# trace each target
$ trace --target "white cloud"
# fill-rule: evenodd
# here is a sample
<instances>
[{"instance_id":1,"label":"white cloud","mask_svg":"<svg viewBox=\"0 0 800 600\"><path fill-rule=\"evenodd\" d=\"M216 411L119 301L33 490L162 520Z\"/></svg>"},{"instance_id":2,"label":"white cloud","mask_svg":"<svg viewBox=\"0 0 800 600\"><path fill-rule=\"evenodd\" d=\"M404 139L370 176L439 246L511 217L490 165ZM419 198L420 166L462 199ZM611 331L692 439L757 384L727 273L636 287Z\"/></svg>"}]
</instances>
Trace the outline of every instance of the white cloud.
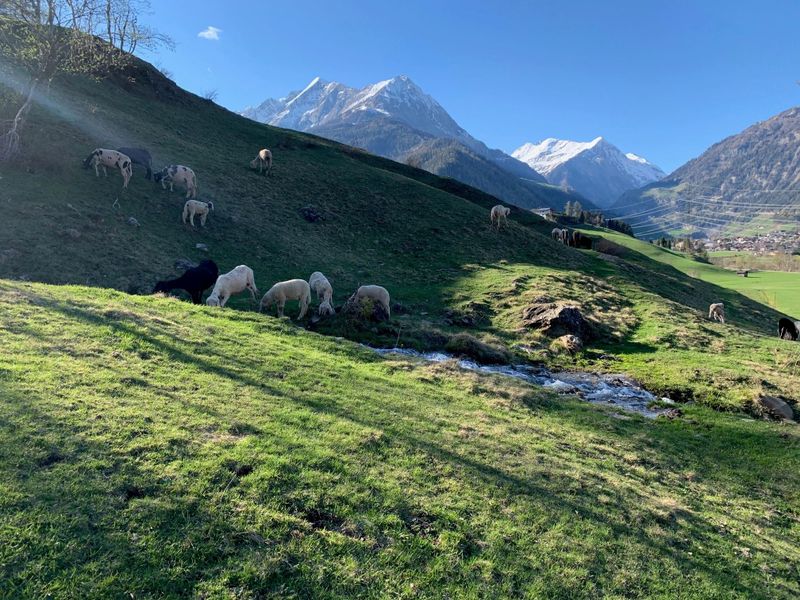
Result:
<instances>
[{"instance_id":1,"label":"white cloud","mask_svg":"<svg viewBox=\"0 0 800 600\"><path fill-rule=\"evenodd\" d=\"M218 41L220 38L220 34L222 30L216 27L212 26L208 26L206 29L198 33L197 36L204 39Z\"/></svg>"}]
</instances>

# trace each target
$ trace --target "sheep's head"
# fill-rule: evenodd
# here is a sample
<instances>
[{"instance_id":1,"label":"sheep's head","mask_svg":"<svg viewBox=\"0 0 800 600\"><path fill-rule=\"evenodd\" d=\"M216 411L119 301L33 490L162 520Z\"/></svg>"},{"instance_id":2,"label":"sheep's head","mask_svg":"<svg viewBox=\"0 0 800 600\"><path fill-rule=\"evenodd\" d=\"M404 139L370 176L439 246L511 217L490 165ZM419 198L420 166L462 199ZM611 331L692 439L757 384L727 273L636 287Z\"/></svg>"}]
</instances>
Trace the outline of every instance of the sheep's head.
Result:
<instances>
[{"instance_id":1,"label":"sheep's head","mask_svg":"<svg viewBox=\"0 0 800 600\"><path fill-rule=\"evenodd\" d=\"M153 174L153 181L158 182L160 182L164 177L164 173L162 170L161 172L157 172Z\"/></svg>"},{"instance_id":2,"label":"sheep's head","mask_svg":"<svg viewBox=\"0 0 800 600\"><path fill-rule=\"evenodd\" d=\"M213 202L207 202L208 207L210 211L212 211L214 210L214 206Z\"/></svg>"},{"instance_id":3,"label":"sheep's head","mask_svg":"<svg viewBox=\"0 0 800 600\"><path fill-rule=\"evenodd\" d=\"M213 306L218 307L220 304L219 298L216 296L211 296L207 298L206 303L209 306Z\"/></svg>"},{"instance_id":4,"label":"sheep's head","mask_svg":"<svg viewBox=\"0 0 800 600\"><path fill-rule=\"evenodd\" d=\"M318 309L319 315L324 316L324 315L331 316L335 314L335 311L329 301L325 300L326 301L321 302Z\"/></svg>"}]
</instances>

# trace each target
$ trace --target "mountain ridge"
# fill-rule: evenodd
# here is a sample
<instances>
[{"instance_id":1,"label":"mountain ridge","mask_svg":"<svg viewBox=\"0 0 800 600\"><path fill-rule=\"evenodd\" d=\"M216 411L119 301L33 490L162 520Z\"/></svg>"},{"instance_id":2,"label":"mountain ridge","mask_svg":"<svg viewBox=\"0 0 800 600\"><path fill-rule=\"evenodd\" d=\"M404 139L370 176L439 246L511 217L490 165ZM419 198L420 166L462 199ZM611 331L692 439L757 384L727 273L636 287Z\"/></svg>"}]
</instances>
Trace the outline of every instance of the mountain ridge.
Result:
<instances>
[{"instance_id":1,"label":"mountain ridge","mask_svg":"<svg viewBox=\"0 0 800 600\"><path fill-rule=\"evenodd\" d=\"M571 189L589 198L602 207L609 207L625 192L663 178L665 174L660 168L634 153L624 153L600 135L589 142L578 142L553 138L548 138L537 143L525 143L511 154L543 175L552 184Z\"/></svg>"}]
</instances>

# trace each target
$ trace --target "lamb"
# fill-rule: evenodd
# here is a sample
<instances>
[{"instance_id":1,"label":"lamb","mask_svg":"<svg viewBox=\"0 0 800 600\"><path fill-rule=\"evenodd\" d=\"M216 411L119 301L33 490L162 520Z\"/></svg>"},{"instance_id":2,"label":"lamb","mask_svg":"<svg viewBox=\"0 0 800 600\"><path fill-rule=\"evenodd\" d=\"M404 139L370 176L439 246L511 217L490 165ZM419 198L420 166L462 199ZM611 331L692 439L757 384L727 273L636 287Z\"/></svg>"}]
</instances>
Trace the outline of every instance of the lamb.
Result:
<instances>
[{"instance_id":1,"label":"lamb","mask_svg":"<svg viewBox=\"0 0 800 600\"><path fill-rule=\"evenodd\" d=\"M491 210L490 215L490 219L493 226L497 226L498 231L500 227L500 223L501 219L507 223L507 217L510 212L510 208L506 207L502 205L495 205Z\"/></svg>"},{"instance_id":2,"label":"lamb","mask_svg":"<svg viewBox=\"0 0 800 600\"><path fill-rule=\"evenodd\" d=\"M382 307L388 319L390 316L390 295L386 289L377 285L365 285L359 287L355 294L351 297L351 301L361 302L364 299L370 299Z\"/></svg>"},{"instance_id":3,"label":"lamb","mask_svg":"<svg viewBox=\"0 0 800 600\"><path fill-rule=\"evenodd\" d=\"M209 306L215 306L224 307L231 295L242 292L246 289L250 291L253 302L255 302L258 291L254 282L254 275L253 270L245 265L239 265L229 272L218 277L211 293L205 302Z\"/></svg>"},{"instance_id":4,"label":"lamb","mask_svg":"<svg viewBox=\"0 0 800 600\"><path fill-rule=\"evenodd\" d=\"M186 198L195 198L197 193L197 186L195 174L191 168L180 165L171 165L166 167L154 175L154 181L161 182L162 189L166 189L166 184L169 184L170 191L173 191L173 184L177 183L185 186L187 190Z\"/></svg>"},{"instance_id":5,"label":"lamb","mask_svg":"<svg viewBox=\"0 0 800 600\"><path fill-rule=\"evenodd\" d=\"M311 294L309 283L304 280L297 279L275 283L270 290L262 297L259 309L259 313L264 308L269 309L273 304L277 305L278 317L284 317L284 307L287 300L299 300L300 313L296 319L301 319L305 316L310 302Z\"/></svg>"},{"instance_id":6,"label":"lamb","mask_svg":"<svg viewBox=\"0 0 800 600\"><path fill-rule=\"evenodd\" d=\"M265 148L259 151L255 159L251 161L250 165L252 169L258 168L260 174L266 171L266 175L270 174L273 162L273 157L271 151Z\"/></svg>"},{"instance_id":7,"label":"lamb","mask_svg":"<svg viewBox=\"0 0 800 600\"><path fill-rule=\"evenodd\" d=\"M197 266L186 270L183 275L176 279L157 282L152 293L168 293L175 289L182 289L189 293L194 304L200 304L203 292L210 287L216 282L219 273L217 264L211 260L204 260Z\"/></svg>"},{"instance_id":8,"label":"lamb","mask_svg":"<svg viewBox=\"0 0 800 600\"><path fill-rule=\"evenodd\" d=\"M318 312L319 316L328 315L332 315L336 313L331 304L333 291L330 283L326 277L320 272L314 272L310 277L308 282L311 290L317 294L318 301L320 301Z\"/></svg>"},{"instance_id":9,"label":"lamb","mask_svg":"<svg viewBox=\"0 0 800 600\"><path fill-rule=\"evenodd\" d=\"M712 303L709 307L709 313L708 318L717 321L724 324L725 322L725 318L724 303Z\"/></svg>"},{"instance_id":10,"label":"lamb","mask_svg":"<svg viewBox=\"0 0 800 600\"><path fill-rule=\"evenodd\" d=\"M187 220L187 217L193 228L195 215L200 215L200 225L204 228L209 211L214 211L214 206L212 202L205 202L194 200L187 200L184 206L182 217L183 223L186 224Z\"/></svg>"},{"instance_id":11,"label":"lamb","mask_svg":"<svg viewBox=\"0 0 800 600\"><path fill-rule=\"evenodd\" d=\"M779 338L795 341L800 337L800 332L798 329L797 323L785 317L779 320L778 328Z\"/></svg>"},{"instance_id":12,"label":"lamb","mask_svg":"<svg viewBox=\"0 0 800 600\"><path fill-rule=\"evenodd\" d=\"M123 148L118 148L117 151L130 157L132 164L138 164L144 166L146 169L146 179L151 180L152 178L152 158L150 154L146 149L140 148L125 147Z\"/></svg>"},{"instance_id":13,"label":"lamb","mask_svg":"<svg viewBox=\"0 0 800 600\"><path fill-rule=\"evenodd\" d=\"M119 168L123 178L123 188L126 189L132 174L132 165L130 157L118 151L100 148L96 148L83 162L84 169L88 169L92 165L98 178L99 174L98 166L102 166L105 175L107 178L107 167L114 167Z\"/></svg>"}]
</instances>

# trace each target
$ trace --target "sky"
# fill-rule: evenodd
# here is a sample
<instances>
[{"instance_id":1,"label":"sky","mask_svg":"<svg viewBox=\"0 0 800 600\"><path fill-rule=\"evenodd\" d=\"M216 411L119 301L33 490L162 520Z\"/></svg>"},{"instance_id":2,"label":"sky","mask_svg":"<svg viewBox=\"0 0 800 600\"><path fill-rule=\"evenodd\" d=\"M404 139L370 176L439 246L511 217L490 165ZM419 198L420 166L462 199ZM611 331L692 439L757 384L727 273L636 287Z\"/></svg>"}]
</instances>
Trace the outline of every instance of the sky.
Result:
<instances>
[{"instance_id":1,"label":"sky","mask_svg":"<svg viewBox=\"0 0 800 600\"><path fill-rule=\"evenodd\" d=\"M476 1L294 0L284 3L231 0L153 0L149 23L175 39L176 50L142 53L142 57L169 71L180 86L200 94L215 90L218 103L234 111L304 88L315 76L357 87L404 74L433 96L472 136L505 151L549 137L587 141L601 135L626 152L639 153L669 173L719 140L800 103L800 0L580 0Z\"/></svg>"}]
</instances>

